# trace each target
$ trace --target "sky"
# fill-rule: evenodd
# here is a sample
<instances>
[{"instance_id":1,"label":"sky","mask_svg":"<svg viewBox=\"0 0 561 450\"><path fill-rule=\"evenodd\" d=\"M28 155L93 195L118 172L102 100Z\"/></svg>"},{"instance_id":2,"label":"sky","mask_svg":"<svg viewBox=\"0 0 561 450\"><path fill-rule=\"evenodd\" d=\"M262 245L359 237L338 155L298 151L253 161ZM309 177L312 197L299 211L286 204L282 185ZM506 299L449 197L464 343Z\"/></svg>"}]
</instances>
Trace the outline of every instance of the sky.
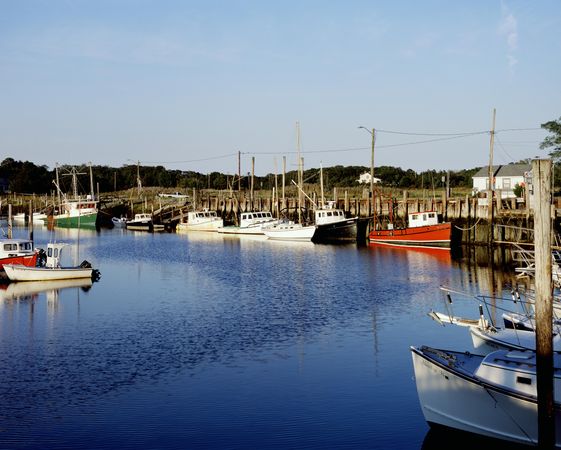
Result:
<instances>
[{"instance_id":1,"label":"sky","mask_svg":"<svg viewBox=\"0 0 561 450\"><path fill-rule=\"evenodd\" d=\"M287 170L296 170L299 153L306 168L372 164L371 130L375 128L374 166L392 166L415 170L459 170L549 156L538 146L548 134L540 124L561 118L561 11L558 1L478 0L455 1L299 0L267 1L235 0L0 0L0 161L8 157L54 168L55 164L91 164L118 167L129 164L162 165L170 169L237 174L239 151L242 173L249 173L254 157L256 174L281 173L285 157ZM495 111L495 133L491 160L491 133Z\"/></svg>"}]
</instances>

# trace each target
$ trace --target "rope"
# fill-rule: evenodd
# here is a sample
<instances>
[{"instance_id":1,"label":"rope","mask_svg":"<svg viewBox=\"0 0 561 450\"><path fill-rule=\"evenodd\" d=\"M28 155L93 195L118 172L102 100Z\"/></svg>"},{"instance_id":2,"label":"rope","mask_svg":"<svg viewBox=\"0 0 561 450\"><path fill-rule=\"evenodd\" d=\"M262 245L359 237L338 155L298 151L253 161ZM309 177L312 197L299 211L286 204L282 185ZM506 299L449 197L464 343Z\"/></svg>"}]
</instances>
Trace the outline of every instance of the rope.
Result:
<instances>
[{"instance_id":1,"label":"rope","mask_svg":"<svg viewBox=\"0 0 561 450\"><path fill-rule=\"evenodd\" d=\"M499 407L505 414L518 428L526 437L531 444L535 445L536 443L529 435L524 429L517 421L497 400L494 395L490 392L488 388L484 386L482 386L483 388L487 393L493 400L494 401L496 406L500 406Z\"/></svg>"},{"instance_id":2,"label":"rope","mask_svg":"<svg viewBox=\"0 0 561 450\"><path fill-rule=\"evenodd\" d=\"M454 225L454 227L460 230L465 231L469 231L475 228L481 219L482 218L478 218L475 224L472 226L468 228L463 228L456 225Z\"/></svg>"}]
</instances>

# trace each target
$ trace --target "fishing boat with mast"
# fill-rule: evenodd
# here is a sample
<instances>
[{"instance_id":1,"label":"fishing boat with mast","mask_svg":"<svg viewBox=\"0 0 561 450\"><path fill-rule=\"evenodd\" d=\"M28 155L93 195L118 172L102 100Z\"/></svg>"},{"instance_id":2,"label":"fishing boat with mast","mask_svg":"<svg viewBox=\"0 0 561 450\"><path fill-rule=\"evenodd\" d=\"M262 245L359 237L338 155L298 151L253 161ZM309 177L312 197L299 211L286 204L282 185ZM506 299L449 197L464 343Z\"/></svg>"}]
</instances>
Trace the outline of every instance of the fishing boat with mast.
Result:
<instances>
[{"instance_id":1,"label":"fishing boat with mast","mask_svg":"<svg viewBox=\"0 0 561 450\"><path fill-rule=\"evenodd\" d=\"M344 210L338 208L335 200L329 201L325 201L323 190L323 173L321 165L320 167L320 179L321 201L319 208L316 207L314 212L316 231L312 239L313 242L320 243L357 242L357 229L358 217L346 217Z\"/></svg>"},{"instance_id":2,"label":"fishing boat with mast","mask_svg":"<svg viewBox=\"0 0 561 450\"><path fill-rule=\"evenodd\" d=\"M300 154L300 132L299 121L296 125L297 137L298 171L298 181L297 185L298 191L298 222L288 219L277 222L263 228L263 231L267 238L272 240L295 241L311 241L316 231L316 226L312 224L304 224L302 216L303 190L302 191L303 181L303 163Z\"/></svg>"},{"instance_id":3,"label":"fishing boat with mast","mask_svg":"<svg viewBox=\"0 0 561 450\"><path fill-rule=\"evenodd\" d=\"M96 226L98 211L98 202L95 198L93 187L93 177L90 164L90 174L91 194L80 196L78 193L78 183L77 176L86 174L77 172L76 168L71 168L69 174L64 174L72 177L72 196L70 197L60 189L58 166L56 168L56 181L54 182L57 188L58 196L58 210L51 216L46 219L47 223L52 220L53 225L58 227L75 228L77 227L92 228Z\"/></svg>"}]
</instances>

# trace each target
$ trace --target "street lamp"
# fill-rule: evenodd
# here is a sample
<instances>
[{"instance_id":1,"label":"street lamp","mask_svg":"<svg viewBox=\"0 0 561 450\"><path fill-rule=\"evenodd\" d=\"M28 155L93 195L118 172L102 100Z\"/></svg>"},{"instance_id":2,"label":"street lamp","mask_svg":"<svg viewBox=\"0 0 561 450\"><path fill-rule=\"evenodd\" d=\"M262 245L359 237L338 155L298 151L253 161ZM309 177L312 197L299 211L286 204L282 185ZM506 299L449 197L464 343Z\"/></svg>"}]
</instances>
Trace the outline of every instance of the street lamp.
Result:
<instances>
[{"instance_id":1,"label":"street lamp","mask_svg":"<svg viewBox=\"0 0 561 450\"><path fill-rule=\"evenodd\" d=\"M369 133L372 137L371 146L371 168L370 173L371 177L370 182L371 210L372 215L374 211L374 191L373 187L374 181L374 160L375 138L375 129L370 130L363 126L359 126L358 129L363 129Z\"/></svg>"}]
</instances>

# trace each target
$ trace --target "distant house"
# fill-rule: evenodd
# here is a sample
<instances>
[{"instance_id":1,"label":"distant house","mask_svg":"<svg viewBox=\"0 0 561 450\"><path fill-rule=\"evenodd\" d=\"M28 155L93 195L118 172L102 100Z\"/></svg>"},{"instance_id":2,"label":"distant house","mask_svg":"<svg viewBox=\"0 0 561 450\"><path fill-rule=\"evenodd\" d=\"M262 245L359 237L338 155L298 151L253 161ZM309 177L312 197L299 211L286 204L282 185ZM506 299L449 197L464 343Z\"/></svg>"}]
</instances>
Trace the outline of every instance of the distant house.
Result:
<instances>
[{"instance_id":1,"label":"distant house","mask_svg":"<svg viewBox=\"0 0 561 450\"><path fill-rule=\"evenodd\" d=\"M371 177L370 173L366 172L366 173L361 174L358 180L357 179L358 183L363 184L370 184L371 178ZM378 183L381 183L381 179L375 177L373 178L373 182L374 184Z\"/></svg>"},{"instance_id":2,"label":"distant house","mask_svg":"<svg viewBox=\"0 0 561 450\"><path fill-rule=\"evenodd\" d=\"M504 165L493 166L492 170L493 176L493 189L501 191L501 198L514 198L515 195L513 190L517 183L522 186L526 184L526 178L531 169L530 164L510 164ZM472 177L473 181L473 191L476 193L481 191L485 191L489 189L489 167L484 167Z\"/></svg>"}]
</instances>

